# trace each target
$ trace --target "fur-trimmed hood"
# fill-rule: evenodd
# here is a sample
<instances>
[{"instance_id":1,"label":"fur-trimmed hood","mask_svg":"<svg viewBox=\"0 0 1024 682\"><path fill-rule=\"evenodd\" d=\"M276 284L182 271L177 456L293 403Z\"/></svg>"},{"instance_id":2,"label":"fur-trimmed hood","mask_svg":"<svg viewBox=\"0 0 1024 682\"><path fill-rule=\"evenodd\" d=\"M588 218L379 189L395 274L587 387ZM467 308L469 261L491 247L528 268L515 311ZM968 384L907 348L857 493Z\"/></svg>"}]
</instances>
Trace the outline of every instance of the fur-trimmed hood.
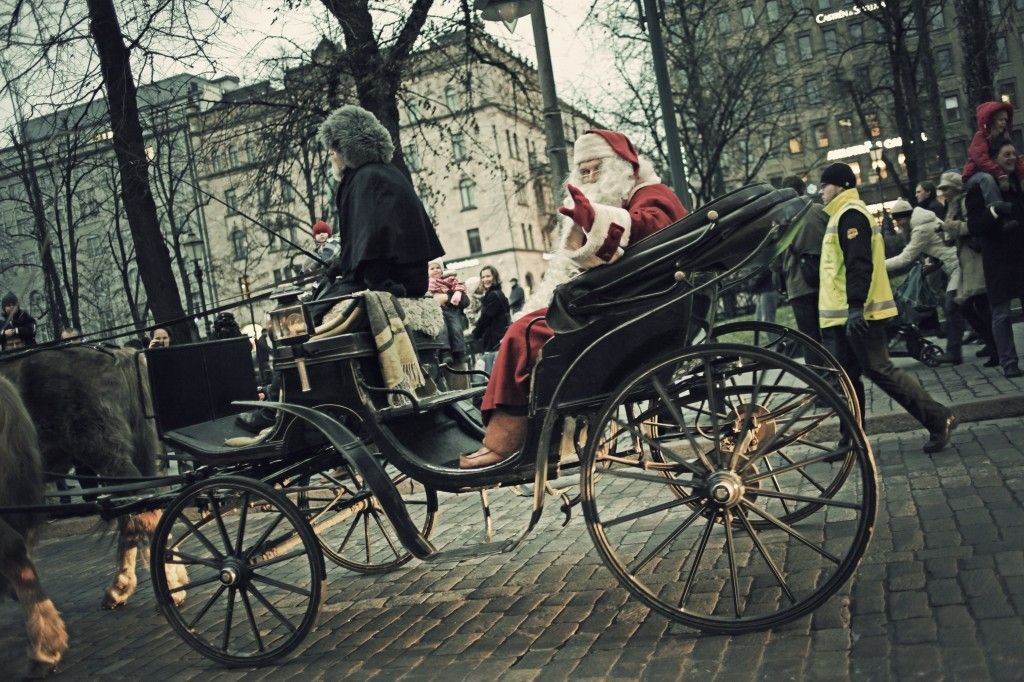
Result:
<instances>
[{"instance_id":1,"label":"fur-trimmed hood","mask_svg":"<svg viewBox=\"0 0 1024 682\"><path fill-rule=\"evenodd\" d=\"M336 149L344 159L347 167L356 168L372 162L389 163L395 150L390 134L371 112L354 105L345 105L331 113L322 123L318 132L318 138L325 147Z\"/></svg>"}]
</instances>

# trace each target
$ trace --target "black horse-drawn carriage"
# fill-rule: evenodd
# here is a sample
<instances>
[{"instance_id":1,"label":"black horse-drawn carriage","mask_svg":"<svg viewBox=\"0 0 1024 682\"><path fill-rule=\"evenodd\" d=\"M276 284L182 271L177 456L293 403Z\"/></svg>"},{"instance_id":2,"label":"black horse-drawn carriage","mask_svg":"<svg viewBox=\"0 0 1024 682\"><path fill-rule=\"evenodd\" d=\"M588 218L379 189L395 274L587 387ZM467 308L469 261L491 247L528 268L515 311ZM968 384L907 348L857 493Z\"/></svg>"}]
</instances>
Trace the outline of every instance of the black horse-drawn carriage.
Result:
<instances>
[{"instance_id":1,"label":"black horse-drawn carriage","mask_svg":"<svg viewBox=\"0 0 1024 682\"><path fill-rule=\"evenodd\" d=\"M429 338L416 339L420 362L432 379L430 394L385 388L372 337L361 323L361 299L350 299L334 328L315 334L301 302L283 297L275 313L275 365L283 384L280 401L256 403L248 346L241 340L216 341L153 351L147 356L156 414L164 443L197 466L179 475L172 490L122 486L99 502L107 515L165 507L152 544L152 580L160 607L175 630L196 650L227 665L259 665L294 650L314 625L327 576L325 556L346 569L372 573L396 568L414 557L433 563L510 552L521 544L540 519L551 481L558 481L565 514L578 504L603 562L636 598L668 618L709 632L734 633L774 626L807 614L834 594L853 572L872 533L876 504L875 468L849 381L825 350L797 332L757 322L715 326L716 292L782 252L806 213L807 200L759 184L732 193L633 246L619 262L583 274L557 290L546 319L556 334L544 347L533 373L527 438L521 452L489 468L460 470L457 457L476 448L484 432L476 405L483 388L448 389L457 372L440 363L437 345ZM519 536L438 552L430 541L440 492L463 493L532 485L533 509ZM234 414L257 405L277 411L277 423L258 438L239 431ZM189 569L185 585L169 579L166 571L177 563Z\"/></svg>"}]
</instances>

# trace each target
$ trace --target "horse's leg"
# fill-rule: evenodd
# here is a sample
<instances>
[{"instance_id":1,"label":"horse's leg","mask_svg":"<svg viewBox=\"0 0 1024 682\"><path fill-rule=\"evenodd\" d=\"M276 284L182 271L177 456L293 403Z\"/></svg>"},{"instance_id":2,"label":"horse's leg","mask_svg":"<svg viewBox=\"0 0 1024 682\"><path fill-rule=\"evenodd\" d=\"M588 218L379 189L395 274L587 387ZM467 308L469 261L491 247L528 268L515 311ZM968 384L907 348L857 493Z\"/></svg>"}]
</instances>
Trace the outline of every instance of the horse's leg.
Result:
<instances>
[{"instance_id":1,"label":"horse's leg","mask_svg":"<svg viewBox=\"0 0 1024 682\"><path fill-rule=\"evenodd\" d=\"M29 644L29 663L28 678L40 678L54 670L68 647L68 638L64 622L53 603L42 591L36 570L28 556L25 538L0 518L0 575L12 588L24 610Z\"/></svg>"},{"instance_id":2,"label":"horse's leg","mask_svg":"<svg viewBox=\"0 0 1024 682\"><path fill-rule=\"evenodd\" d=\"M118 562L118 570L113 583L104 595L103 608L115 609L125 604L137 587L136 568L139 550L148 548L150 539L162 515L160 509L129 516L119 521ZM187 583L187 573L183 565L167 564L166 571L169 587L173 589ZM174 594L175 604L183 603L186 594L182 591ZM148 563L148 556L144 555L144 561Z\"/></svg>"}]
</instances>

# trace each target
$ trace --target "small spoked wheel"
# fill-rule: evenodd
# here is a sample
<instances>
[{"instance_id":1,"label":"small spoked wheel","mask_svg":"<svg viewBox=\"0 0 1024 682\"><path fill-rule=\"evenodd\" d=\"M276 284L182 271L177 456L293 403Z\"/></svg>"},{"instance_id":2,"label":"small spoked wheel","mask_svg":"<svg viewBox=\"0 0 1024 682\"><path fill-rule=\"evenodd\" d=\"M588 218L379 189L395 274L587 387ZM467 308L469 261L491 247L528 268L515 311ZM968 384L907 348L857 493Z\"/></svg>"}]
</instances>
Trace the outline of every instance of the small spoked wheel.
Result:
<instances>
[{"instance_id":1,"label":"small spoked wheel","mask_svg":"<svg viewBox=\"0 0 1024 682\"><path fill-rule=\"evenodd\" d=\"M298 487L285 489L305 515L317 536L326 557L337 565L359 573L376 574L391 571L409 562L412 557L395 535L379 501L359 474L343 459L338 468L313 475ZM385 469L399 493L411 518L425 538L429 538L434 525L438 504L436 491L415 481L385 462Z\"/></svg>"},{"instance_id":2,"label":"small spoked wheel","mask_svg":"<svg viewBox=\"0 0 1024 682\"><path fill-rule=\"evenodd\" d=\"M605 563L627 589L653 609L683 624L716 633L736 633L776 626L809 613L835 593L852 574L871 537L877 501L874 461L863 433L843 397L811 369L772 351L735 344L704 344L654 362L624 381L602 408L585 449L581 480L583 507L588 529Z\"/></svg>"},{"instance_id":3,"label":"small spoked wheel","mask_svg":"<svg viewBox=\"0 0 1024 682\"><path fill-rule=\"evenodd\" d=\"M218 476L193 485L182 492L166 510L153 538L151 572L158 605L174 630L195 650L225 666L259 666L290 653L313 628L321 603L324 569L320 545L301 512L282 494L260 481L239 476ZM188 577L176 572L176 567L185 567Z\"/></svg>"}]
</instances>

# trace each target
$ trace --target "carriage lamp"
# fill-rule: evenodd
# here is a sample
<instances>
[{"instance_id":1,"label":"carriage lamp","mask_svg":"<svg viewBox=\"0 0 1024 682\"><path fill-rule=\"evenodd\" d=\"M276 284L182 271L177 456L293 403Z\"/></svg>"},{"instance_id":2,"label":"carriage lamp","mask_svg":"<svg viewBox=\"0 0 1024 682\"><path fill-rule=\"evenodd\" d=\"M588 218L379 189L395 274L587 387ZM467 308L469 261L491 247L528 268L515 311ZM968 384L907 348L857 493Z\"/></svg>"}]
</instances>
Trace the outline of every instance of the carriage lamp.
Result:
<instances>
[{"instance_id":1,"label":"carriage lamp","mask_svg":"<svg viewBox=\"0 0 1024 682\"><path fill-rule=\"evenodd\" d=\"M305 342L311 337L314 327L310 311L298 299L299 291L293 290L274 297L278 302L277 307L270 312L270 322L275 344L290 345L297 345ZM307 392L311 389L305 364L305 357L296 353L295 360L302 392Z\"/></svg>"}]
</instances>

